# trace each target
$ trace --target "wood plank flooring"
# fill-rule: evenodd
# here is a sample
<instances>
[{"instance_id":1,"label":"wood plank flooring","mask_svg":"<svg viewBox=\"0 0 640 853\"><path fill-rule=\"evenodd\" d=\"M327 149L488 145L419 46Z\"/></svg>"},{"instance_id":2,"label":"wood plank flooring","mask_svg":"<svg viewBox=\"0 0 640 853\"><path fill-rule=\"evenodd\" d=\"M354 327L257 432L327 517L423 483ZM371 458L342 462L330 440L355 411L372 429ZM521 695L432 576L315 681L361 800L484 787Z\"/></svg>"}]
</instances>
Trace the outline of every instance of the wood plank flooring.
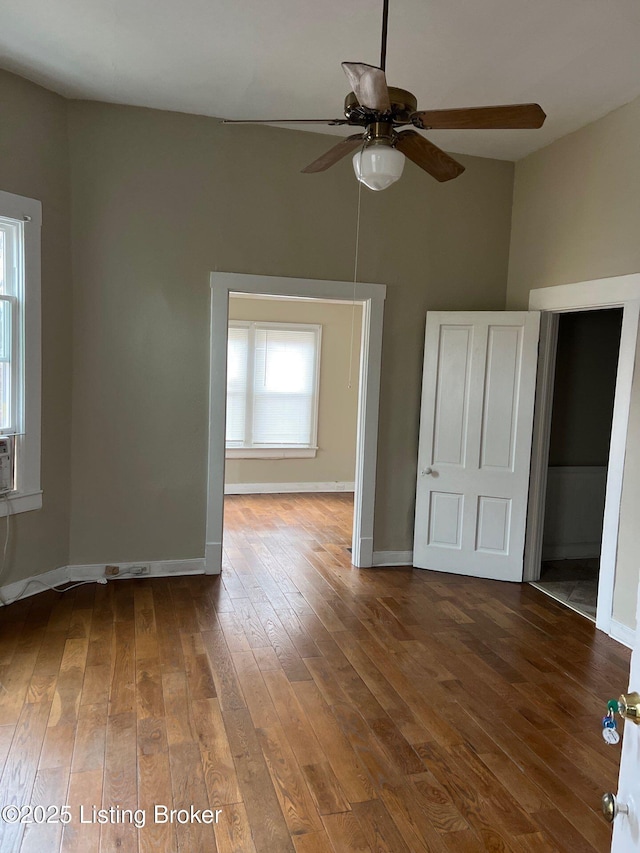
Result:
<instances>
[{"instance_id":1,"label":"wood plank flooring","mask_svg":"<svg viewBox=\"0 0 640 853\"><path fill-rule=\"evenodd\" d=\"M0 611L0 805L69 806L70 823L0 823L0 851L125 851L252 853L438 853L474 851L564 851L578 853L610 850L610 829L598 811L601 793L615 790L620 749L603 744L599 726L607 700L628 685L628 653L587 621L528 585L512 585L407 569L355 570L349 556L352 503L348 495L231 496L227 500L223 576L124 580L37 595ZM217 823L153 821L155 807L219 810ZM122 820L92 820L93 809L117 807Z\"/></svg>"}]
</instances>

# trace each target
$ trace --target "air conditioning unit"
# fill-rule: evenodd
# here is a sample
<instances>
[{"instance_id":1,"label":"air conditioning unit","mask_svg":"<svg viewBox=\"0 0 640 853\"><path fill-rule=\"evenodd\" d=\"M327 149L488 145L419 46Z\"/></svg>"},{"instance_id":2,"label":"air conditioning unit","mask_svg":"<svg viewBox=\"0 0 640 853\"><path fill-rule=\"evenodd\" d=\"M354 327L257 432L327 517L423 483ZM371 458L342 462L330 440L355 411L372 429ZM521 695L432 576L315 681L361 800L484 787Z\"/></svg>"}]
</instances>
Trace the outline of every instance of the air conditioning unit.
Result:
<instances>
[{"instance_id":1,"label":"air conditioning unit","mask_svg":"<svg viewBox=\"0 0 640 853\"><path fill-rule=\"evenodd\" d=\"M14 454L14 441L13 437L0 437L0 495L13 491L14 487L14 466L13 462Z\"/></svg>"}]
</instances>

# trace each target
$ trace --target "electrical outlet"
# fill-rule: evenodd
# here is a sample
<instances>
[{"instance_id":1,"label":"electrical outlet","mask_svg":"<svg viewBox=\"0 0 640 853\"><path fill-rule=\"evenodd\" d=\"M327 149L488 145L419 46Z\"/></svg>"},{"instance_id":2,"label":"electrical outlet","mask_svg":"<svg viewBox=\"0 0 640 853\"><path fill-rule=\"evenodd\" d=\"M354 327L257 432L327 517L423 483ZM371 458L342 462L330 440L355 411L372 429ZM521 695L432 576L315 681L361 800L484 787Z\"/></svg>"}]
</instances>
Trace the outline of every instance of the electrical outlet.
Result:
<instances>
[{"instance_id":1,"label":"electrical outlet","mask_svg":"<svg viewBox=\"0 0 640 853\"><path fill-rule=\"evenodd\" d=\"M125 564L121 565L107 565L105 568L105 577L109 578L139 576L150 575L150 564L146 563L147 564L137 564L129 565Z\"/></svg>"}]
</instances>

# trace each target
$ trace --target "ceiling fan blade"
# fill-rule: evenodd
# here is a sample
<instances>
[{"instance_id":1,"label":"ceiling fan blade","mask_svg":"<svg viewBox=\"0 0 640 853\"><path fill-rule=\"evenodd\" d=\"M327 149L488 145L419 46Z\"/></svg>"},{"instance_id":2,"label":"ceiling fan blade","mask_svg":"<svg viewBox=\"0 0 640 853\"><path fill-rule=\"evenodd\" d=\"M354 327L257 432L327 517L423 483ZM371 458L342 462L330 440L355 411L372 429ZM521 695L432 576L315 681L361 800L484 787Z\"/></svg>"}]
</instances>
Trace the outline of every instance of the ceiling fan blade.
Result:
<instances>
[{"instance_id":1,"label":"ceiling fan blade","mask_svg":"<svg viewBox=\"0 0 640 853\"><path fill-rule=\"evenodd\" d=\"M516 129L539 128L544 123L546 115L538 104L514 104L509 105L417 111L411 116L411 120L414 125L422 129Z\"/></svg>"},{"instance_id":2,"label":"ceiling fan blade","mask_svg":"<svg viewBox=\"0 0 640 853\"><path fill-rule=\"evenodd\" d=\"M447 181L457 177L464 171L465 167L459 163L431 142L413 130L401 131L397 136L396 148L413 162L441 182Z\"/></svg>"},{"instance_id":3,"label":"ceiling fan blade","mask_svg":"<svg viewBox=\"0 0 640 853\"><path fill-rule=\"evenodd\" d=\"M342 66L360 106L380 112L385 112L391 110L391 104L384 71L380 68L362 63L343 62Z\"/></svg>"},{"instance_id":4,"label":"ceiling fan blade","mask_svg":"<svg viewBox=\"0 0 640 853\"><path fill-rule=\"evenodd\" d=\"M303 173L313 173L323 171L329 168L341 159L361 146L364 138L364 134L356 134L345 138L314 161L302 170Z\"/></svg>"},{"instance_id":5,"label":"ceiling fan blade","mask_svg":"<svg viewBox=\"0 0 640 853\"><path fill-rule=\"evenodd\" d=\"M275 124L279 123L292 124L300 123L323 124L335 126L348 124L347 119L276 119L254 120L249 119L235 120L222 119L220 123L231 124Z\"/></svg>"}]
</instances>

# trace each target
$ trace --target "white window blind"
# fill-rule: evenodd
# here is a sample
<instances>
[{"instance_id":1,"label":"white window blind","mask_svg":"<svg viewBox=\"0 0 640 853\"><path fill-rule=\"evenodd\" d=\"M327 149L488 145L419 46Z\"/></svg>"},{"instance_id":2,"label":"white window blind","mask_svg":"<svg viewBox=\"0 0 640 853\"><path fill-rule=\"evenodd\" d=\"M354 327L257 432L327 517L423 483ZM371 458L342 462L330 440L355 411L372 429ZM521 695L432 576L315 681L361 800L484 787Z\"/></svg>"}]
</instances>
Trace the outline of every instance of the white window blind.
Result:
<instances>
[{"instance_id":1,"label":"white window blind","mask_svg":"<svg viewBox=\"0 0 640 853\"><path fill-rule=\"evenodd\" d=\"M279 447L306 448L315 447L317 425L318 371L321 327L300 324L244 323L234 321L229 324L227 389L227 447L260 448Z\"/></svg>"},{"instance_id":2,"label":"white window blind","mask_svg":"<svg viewBox=\"0 0 640 853\"><path fill-rule=\"evenodd\" d=\"M243 446L245 433L247 382L248 348L249 328L230 326L228 336L227 389L227 414L226 437L227 443L236 446Z\"/></svg>"},{"instance_id":3,"label":"white window blind","mask_svg":"<svg viewBox=\"0 0 640 853\"><path fill-rule=\"evenodd\" d=\"M22 260L23 226L22 222L0 217L0 434L14 434L19 430L20 413L18 409L20 398L21 369L20 322L22 318L19 310L19 300L23 299L22 284Z\"/></svg>"}]
</instances>

